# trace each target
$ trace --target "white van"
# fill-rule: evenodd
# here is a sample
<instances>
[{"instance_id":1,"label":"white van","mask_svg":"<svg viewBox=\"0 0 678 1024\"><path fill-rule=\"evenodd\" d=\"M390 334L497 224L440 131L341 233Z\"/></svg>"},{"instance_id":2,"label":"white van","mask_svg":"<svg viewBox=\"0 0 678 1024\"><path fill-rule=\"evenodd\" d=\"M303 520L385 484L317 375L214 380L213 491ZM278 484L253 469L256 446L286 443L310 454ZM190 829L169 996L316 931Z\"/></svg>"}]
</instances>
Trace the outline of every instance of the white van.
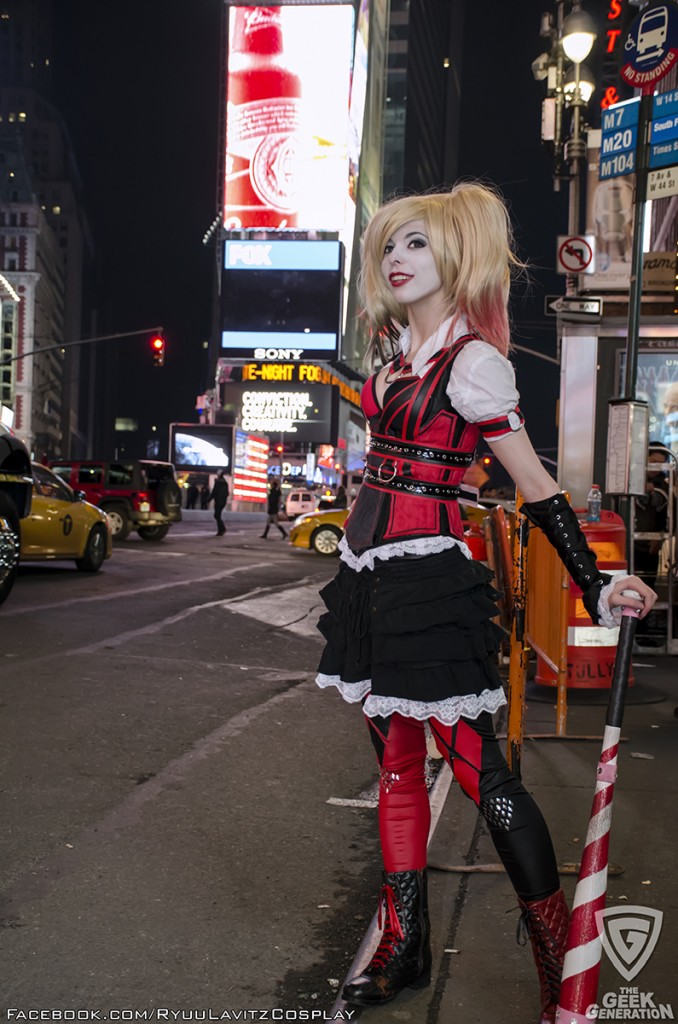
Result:
<instances>
[{"instance_id":1,"label":"white van","mask_svg":"<svg viewBox=\"0 0 678 1024\"><path fill-rule=\"evenodd\" d=\"M315 493L309 490L299 489L293 489L289 493L286 499L285 511L291 520L302 514L308 512L315 511L317 504L317 499Z\"/></svg>"}]
</instances>

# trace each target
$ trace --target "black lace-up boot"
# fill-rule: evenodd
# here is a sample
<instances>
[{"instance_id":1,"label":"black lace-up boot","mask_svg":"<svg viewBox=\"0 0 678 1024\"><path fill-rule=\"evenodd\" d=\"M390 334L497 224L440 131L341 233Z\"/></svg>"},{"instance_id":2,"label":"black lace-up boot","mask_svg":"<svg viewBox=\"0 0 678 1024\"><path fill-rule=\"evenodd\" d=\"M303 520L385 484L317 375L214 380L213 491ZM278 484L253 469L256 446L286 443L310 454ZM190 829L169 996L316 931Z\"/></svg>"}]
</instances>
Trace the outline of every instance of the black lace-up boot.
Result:
<instances>
[{"instance_id":1,"label":"black lace-up boot","mask_svg":"<svg viewBox=\"0 0 678 1024\"><path fill-rule=\"evenodd\" d=\"M384 883L380 894L379 923L383 928L382 938L372 960L362 973L349 981L343 989L343 998L349 1003L367 1006L389 1002L404 988L422 988L430 983L431 969L430 931L427 896L427 882L425 870L384 873Z\"/></svg>"},{"instance_id":2,"label":"black lace-up boot","mask_svg":"<svg viewBox=\"0 0 678 1024\"><path fill-rule=\"evenodd\" d=\"M547 898L534 902L518 901L523 912L519 924L519 941L525 942L525 936L529 936L538 973L541 990L542 1013L540 1019L540 1024L554 1024L560 993L563 965L569 921L569 914L563 891L559 890Z\"/></svg>"}]
</instances>

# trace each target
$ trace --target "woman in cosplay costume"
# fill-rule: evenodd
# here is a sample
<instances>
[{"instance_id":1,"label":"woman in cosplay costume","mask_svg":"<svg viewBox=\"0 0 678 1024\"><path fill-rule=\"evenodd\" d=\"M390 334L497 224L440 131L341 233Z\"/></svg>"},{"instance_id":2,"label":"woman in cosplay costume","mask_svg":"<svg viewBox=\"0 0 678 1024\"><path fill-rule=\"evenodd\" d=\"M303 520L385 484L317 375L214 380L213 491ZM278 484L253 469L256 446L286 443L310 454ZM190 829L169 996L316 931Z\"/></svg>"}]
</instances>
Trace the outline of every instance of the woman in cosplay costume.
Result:
<instances>
[{"instance_id":1,"label":"woman in cosplay costume","mask_svg":"<svg viewBox=\"0 0 678 1024\"><path fill-rule=\"evenodd\" d=\"M599 572L573 511L536 456L523 425L509 352L508 297L511 266L520 266L512 253L508 211L495 193L480 184L464 183L445 193L406 197L387 203L373 217L363 238L362 299L376 337L400 329L398 355L367 380L361 400L372 433L361 490L346 523L338 575L321 593L327 608L318 625L326 641L316 682L322 687L335 686L347 701L361 702L380 767L379 826L385 873L380 900L385 922L380 945L365 971L345 984L343 998L351 1004L374 1005L392 1000L404 987L421 988L430 982L431 960L426 883L426 856L430 811L424 773L426 751L425 722L465 794L477 804L518 897L532 945L541 985L542 1024L555 1020L568 918L549 832L535 801L508 768L495 737L492 716L506 701L496 667L497 631L491 620L497 613L489 569L472 559L465 544L458 500L464 493L462 479L483 436L524 494L523 513L544 532L568 568L594 621L610 625L623 602L648 612L657 596L636 577L613 580ZM626 584L642 595L639 602L620 597Z\"/></svg>"}]
</instances>

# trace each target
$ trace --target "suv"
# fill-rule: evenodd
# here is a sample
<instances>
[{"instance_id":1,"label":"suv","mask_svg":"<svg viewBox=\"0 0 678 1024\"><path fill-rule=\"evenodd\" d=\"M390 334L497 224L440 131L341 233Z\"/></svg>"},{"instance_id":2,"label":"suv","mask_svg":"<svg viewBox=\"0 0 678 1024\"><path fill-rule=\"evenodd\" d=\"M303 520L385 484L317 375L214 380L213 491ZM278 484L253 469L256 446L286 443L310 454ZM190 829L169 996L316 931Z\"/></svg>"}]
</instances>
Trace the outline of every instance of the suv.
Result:
<instances>
[{"instance_id":1,"label":"suv","mask_svg":"<svg viewBox=\"0 0 678 1024\"><path fill-rule=\"evenodd\" d=\"M132 529L136 529L141 538L148 541L160 541L166 536L171 523L181 521L181 490L176 480L174 466L170 463L147 460L125 460L115 461L93 460L50 461L50 468L76 492L83 492L86 500L99 507L107 513L114 540L124 540Z\"/></svg>"},{"instance_id":2,"label":"suv","mask_svg":"<svg viewBox=\"0 0 678 1024\"><path fill-rule=\"evenodd\" d=\"M7 428L0 424L0 604L6 599L11 590L15 580L20 553L20 519L25 518L30 513L33 481L29 454L25 446Z\"/></svg>"}]
</instances>

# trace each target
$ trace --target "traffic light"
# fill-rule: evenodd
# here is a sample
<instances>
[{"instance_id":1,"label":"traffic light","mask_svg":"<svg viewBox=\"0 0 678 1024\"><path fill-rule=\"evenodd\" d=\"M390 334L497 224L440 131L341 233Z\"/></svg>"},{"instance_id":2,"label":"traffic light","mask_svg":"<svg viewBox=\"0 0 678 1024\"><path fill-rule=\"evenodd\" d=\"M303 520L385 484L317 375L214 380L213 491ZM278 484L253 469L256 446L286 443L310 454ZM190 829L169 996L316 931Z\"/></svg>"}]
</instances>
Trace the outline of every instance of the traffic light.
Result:
<instances>
[{"instance_id":1,"label":"traffic light","mask_svg":"<svg viewBox=\"0 0 678 1024\"><path fill-rule=\"evenodd\" d=\"M284 446L281 444L277 444L275 450L278 455L279 455L283 454L284 450Z\"/></svg>"},{"instance_id":2,"label":"traffic light","mask_svg":"<svg viewBox=\"0 0 678 1024\"><path fill-rule=\"evenodd\" d=\"M488 455L484 455L481 460L481 462L484 468L488 469L492 466L493 462L493 456Z\"/></svg>"},{"instance_id":3,"label":"traffic light","mask_svg":"<svg viewBox=\"0 0 678 1024\"><path fill-rule=\"evenodd\" d=\"M153 334L150 342L153 358L153 366L164 366L165 348L165 340L162 334Z\"/></svg>"}]
</instances>

